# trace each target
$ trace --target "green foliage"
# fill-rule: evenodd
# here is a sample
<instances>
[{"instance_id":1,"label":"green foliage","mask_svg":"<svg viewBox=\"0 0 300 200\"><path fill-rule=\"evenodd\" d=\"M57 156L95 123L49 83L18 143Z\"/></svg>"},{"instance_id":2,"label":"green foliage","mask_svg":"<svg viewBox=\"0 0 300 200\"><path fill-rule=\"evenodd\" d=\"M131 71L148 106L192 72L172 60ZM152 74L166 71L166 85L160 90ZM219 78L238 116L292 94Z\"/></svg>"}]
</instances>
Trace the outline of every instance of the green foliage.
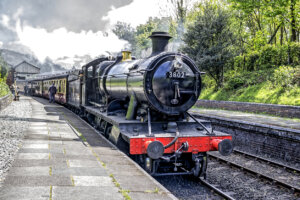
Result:
<instances>
[{"instance_id":1,"label":"green foliage","mask_svg":"<svg viewBox=\"0 0 300 200\"><path fill-rule=\"evenodd\" d=\"M246 71L240 71L238 72L233 70L229 71L226 72L224 76L225 81L224 88L226 90L233 90L237 89L241 87L249 87L249 86L258 84L268 80L273 72L273 70L271 69L269 70L258 70L250 73Z\"/></svg>"},{"instance_id":2,"label":"green foliage","mask_svg":"<svg viewBox=\"0 0 300 200\"><path fill-rule=\"evenodd\" d=\"M267 68L271 68L276 66L280 64L279 54L278 50L279 49L272 45L264 45L266 46L262 47L257 64L262 69Z\"/></svg>"},{"instance_id":3,"label":"green foliage","mask_svg":"<svg viewBox=\"0 0 300 200\"><path fill-rule=\"evenodd\" d=\"M217 91L215 91L213 86L206 87L201 94L200 99L220 100L229 101L243 101L247 102L268 103L280 104L295 105L300 105L300 66L290 67L292 66L281 66L274 69L267 69L254 71L250 73L246 71L240 71L238 72L234 70L228 71L224 74L225 83L223 88ZM204 81L208 81L205 78Z\"/></svg>"},{"instance_id":4,"label":"green foliage","mask_svg":"<svg viewBox=\"0 0 300 200\"><path fill-rule=\"evenodd\" d=\"M9 89L5 82L5 80L4 82L1 78L0 80L0 97L2 97L8 94L9 93Z\"/></svg>"},{"instance_id":5,"label":"green foliage","mask_svg":"<svg viewBox=\"0 0 300 200\"><path fill-rule=\"evenodd\" d=\"M150 17L146 23L140 25L135 28L131 27L129 24L122 22L117 22L112 31L121 39L126 40L130 44L130 48L134 55L139 58L145 56L144 52L152 46L149 37L153 31L162 31L171 32L171 34L176 35L176 24L172 21L170 17L159 18L155 17L155 18Z\"/></svg>"},{"instance_id":6,"label":"green foliage","mask_svg":"<svg viewBox=\"0 0 300 200\"><path fill-rule=\"evenodd\" d=\"M300 65L300 44L299 42L297 43L291 43L290 46L290 58L291 60L290 59L291 64L295 66L296 65Z\"/></svg>"},{"instance_id":7,"label":"green foliage","mask_svg":"<svg viewBox=\"0 0 300 200\"><path fill-rule=\"evenodd\" d=\"M217 87L221 87L223 83L223 74L224 68L226 64L233 56L232 47L234 43L234 36L230 28L230 14L220 6L216 7L214 4L207 3L201 7L194 23L188 27L187 33L184 36L184 40L185 44L182 48L182 51L190 56L196 63L200 69L205 71L216 81Z\"/></svg>"},{"instance_id":8,"label":"green foliage","mask_svg":"<svg viewBox=\"0 0 300 200\"><path fill-rule=\"evenodd\" d=\"M131 25L124 22L117 22L117 23L112 30L113 32L114 33L121 39L128 41L130 43L134 43L134 39L135 35L134 36L135 30Z\"/></svg>"},{"instance_id":9,"label":"green foliage","mask_svg":"<svg viewBox=\"0 0 300 200\"><path fill-rule=\"evenodd\" d=\"M276 87L274 88L270 82L264 82L258 84L246 87L240 87L239 89L231 90L227 90L223 88L215 92L214 88L209 88L204 90L201 95L200 99L218 100L227 101L237 101L248 102L265 103L278 104L293 105L300 106L300 87L292 87L287 89L280 87Z\"/></svg>"},{"instance_id":10,"label":"green foliage","mask_svg":"<svg viewBox=\"0 0 300 200\"><path fill-rule=\"evenodd\" d=\"M147 24L142 24L136 27L136 38L137 50L136 55L139 57L144 57L143 52L144 51L152 47L151 43L152 44L150 39L149 38L149 37L153 31L164 31L169 32L170 28L175 28L171 26L170 27L171 19L172 18L159 18L155 17L155 18L150 17L146 23Z\"/></svg>"},{"instance_id":11,"label":"green foliage","mask_svg":"<svg viewBox=\"0 0 300 200\"><path fill-rule=\"evenodd\" d=\"M259 58L259 53L256 51L252 51L248 54L249 55L245 57L245 67L244 69L252 71L252 70L256 69L256 63Z\"/></svg>"},{"instance_id":12,"label":"green foliage","mask_svg":"<svg viewBox=\"0 0 300 200\"><path fill-rule=\"evenodd\" d=\"M251 71L272 68L276 68L282 65L287 65L296 66L300 64L300 43L290 43L292 44L280 45L272 45L268 44L262 47L261 47L259 51L250 51L243 55L236 56L233 63L234 69L239 70L246 70Z\"/></svg>"},{"instance_id":13,"label":"green foliage","mask_svg":"<svg viewBox=\"0 0 300 200\"><path fill-rule=\"evenodd\" d=\"M273 87L281 87L285 88L288 87L292 87L296 84L300 85L299 84L298 80L297 82L298 77L296 77L296 72L299 71L300 71L300 66L299 66L296 68L295 68L288 66L280 66L280 67L274 70L274 75L271 79L272 84L273 82Z\"/></svg>"},{"instance_id":14,"label":"green foliage","mask_svg":"<svg viewBox=\"0 0 300 200\"><path fill-rule=\"evenodd\" d=\"M7 70L7 66L6 64L0 56L0 97L7 95L9 93L9 89L6 83Z\"/></svg>"},{"instance_id":15,"label":"green foliage","mask_svg":"<svg viewBox=\"0 0 300 200\"><path fill-rule=\"evenodd\" d=\"M255 1L235 0L230 0L229 2L232 10L235 15L236 26L243 32L241 32L243 36L248 36L241 39L246 48L252 49L256 49L261 47L267 44L276 44L279 40L281 44L289 42L295 42L297 39L297 30L299 33L299 25L300 1L294 0L276 0L272 1L266 0ZM299 37L298 40L299 43Z\"/></svg>"},{"instance_id":16,"label":"green foliage","mask_svg":"<svg viewBox=\"0 0 300 200\"><path fill-rule=\"evenodd\" d=\"M2 78L2 79L6 77L7 75L7 68L4 66L0 66L0 78Z\"/></svg>"},{"instance_id":17,"label":"green foliage","mask_svg":"<svg viewBox=\"0 0 300 200\"><path fill-rule=\"evenodd\" d=\"M234 77L227 82L224 88L227 89L236 89L246 84L246 83L245 79L242 78L238 76L236 76Z\"/></svg>"}]
</instances>

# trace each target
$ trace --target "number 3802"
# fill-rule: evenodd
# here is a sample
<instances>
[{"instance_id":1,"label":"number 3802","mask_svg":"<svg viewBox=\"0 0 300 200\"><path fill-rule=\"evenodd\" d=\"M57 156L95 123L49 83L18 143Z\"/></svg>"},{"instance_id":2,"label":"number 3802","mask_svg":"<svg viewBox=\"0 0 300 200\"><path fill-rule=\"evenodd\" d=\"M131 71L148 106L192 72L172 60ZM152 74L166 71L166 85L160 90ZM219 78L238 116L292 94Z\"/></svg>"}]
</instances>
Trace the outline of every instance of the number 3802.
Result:
<instances>
[{"instance_id":1,"label":"number 3802","mask_svg":"<svg viewBox=\"0 0 300 200\"><path fill-rule=\"evenodd\" d=\"M185 78L186 74L185 72L176 71L174 72L167 72L166 76L168 77L166 78Z\"/></svg>"}]
</instances>

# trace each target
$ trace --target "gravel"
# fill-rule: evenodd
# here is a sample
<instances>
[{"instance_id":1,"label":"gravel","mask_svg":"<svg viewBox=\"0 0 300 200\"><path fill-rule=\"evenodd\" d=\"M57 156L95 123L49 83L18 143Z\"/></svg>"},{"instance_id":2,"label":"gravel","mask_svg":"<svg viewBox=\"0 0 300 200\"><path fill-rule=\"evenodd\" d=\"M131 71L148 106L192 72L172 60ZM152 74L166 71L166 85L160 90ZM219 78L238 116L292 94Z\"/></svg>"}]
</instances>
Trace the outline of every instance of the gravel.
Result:
<instances>
[{"instance_id":1,"label":"gravel","mask_svg":"<svg viewBox=\"0 0 300 200\"><path fill-rule=\"evenodd\" d=\"M32 108L28 97L21 97L19 101L13 101L9 106L4 109L0 111L0 188L4 180L5 175L11 166L15 156L22 143L24 136L24 134L29 124L29 119L31 116L31 112Z\"/></svg>"},{"instance_id":2,"label":"gravel","mask_svg":"<svg viewBox=\"0 0 300 200\"><path fill-rule=\"evenodd\" d=\"M174 195L179 199L186 200L222 200L222 198L218 195L209 190L206 186L201 185L201 184L198 179L191 176L164 176L160 177L153 177L158 181L165 187Z\"/></svg>"},{"instance_id":3,"label":"gravel","mask_svg":"<svg viewBox=\"0 0 300 200\"><path fill-rule=\"evenodd\" d=\"M246 157L242 155L234 153L229 156L223 156L221 155L217 152L212 152L209 154L219 157L226 160L227 161L232 162L244 167L251 169L264 175L266 175L273 178L283 182L294 186L295 187L300 188L300 175L294 172L291 172L284 169L280 167L274 166L266 162L258 160L256 160L253 158Z\"/></svg>"},{"instance_id":4,"label":"gravel","mask_svg":"<svg viewBox=\"0 0 300 200\"><path fill-rule=\"evenodd\" d=\"M232 168L225 164L216 162L210 159L208 166L207 175L207 181L210 183L215 185L223 191L231 193L230 195L236 199L253 199L276 200L289 199L294 200L298 199L298 197L294 196L290 190L282 188L280 188L254 176L247 174L240 170L236 168Z\"/></svg>"},{"instance_id":5,"label":"gravel","mask_svg":"<svg viewBox=\"0 0 300 200\"><path fill-rule=\"evenodd\" d=\"M209 159L207 174L207 181L236 199L280 200L283 199L300 200L299 196L294 195L291 190L279 187L263 180L255 176L246 173L234 167L231 167L226 164L217 162L213 159ZM196 178L180 176L170 176L168 177L154 177L179 199L189 199L193 200L204 199L223 199L213 193L200 183ZM259 161L255 161L232 153L232 155L225 158L236 163L247 166L247 167L268 175L273 176L279 179L286 179L284 181L290 184L299 185L299 175L287 172L283 169L273 167L265 163ZM220 156L218 152L213 153Z\"/></svg>"}]
</instances>

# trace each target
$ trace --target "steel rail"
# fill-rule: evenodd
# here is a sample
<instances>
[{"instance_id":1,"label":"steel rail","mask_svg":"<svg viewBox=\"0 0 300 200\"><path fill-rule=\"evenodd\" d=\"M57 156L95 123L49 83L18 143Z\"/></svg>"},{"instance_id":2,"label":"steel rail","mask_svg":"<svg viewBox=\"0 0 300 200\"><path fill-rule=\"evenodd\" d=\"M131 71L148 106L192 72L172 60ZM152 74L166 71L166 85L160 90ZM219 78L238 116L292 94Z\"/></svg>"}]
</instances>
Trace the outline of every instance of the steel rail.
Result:
<instances>
[{"instance_id":1,"label":"steel rail","mask_svg":"<svg viewBox=\"0 0 300 200\"><path fill-rule=\"evenodd\" d=\"M209 183L205 180L201 178L199 178L201 183L211 189L218 194L224 198L228 200L235 200L235 199L224 192L217 188L211 184Z\"/></svg>"},{"instance_id":2,"label":"steel rail","mask_svg":"<svg viewBox=\"0 0 300 200\"><path fill-rule=\"evenodd\" d=\"M252 174L262 178L266 180L271 182L272 183L279 185L288 189L290 189L295 193L300 193L300 188L297 187L281 181L279 180L263 174L253 170L247 167L242 166L238 164L222 158L211 154L208 154L210 158L217 159L215 160L220 161L228 165L230 165L240 169L244 171Z\"/></svg>"},{"instance_id":3,"label":"steel rail","mask_svg":"<svg viewBox=\"0 0 300 200\"><path fill-rule=\"evenodd\" d=\"M255 154L251 154L243 151L238 150L234 150L234 153L240 154L246 157L250 157L260 161L267 162L269 164L271 164L275 166L280 167L284 169L288 170L295 173L299 173L300 175L300 169L295 168L290 166L279 163L280 162L273 161L269 159L254 155Z\"/></svg>"}]
</instances>

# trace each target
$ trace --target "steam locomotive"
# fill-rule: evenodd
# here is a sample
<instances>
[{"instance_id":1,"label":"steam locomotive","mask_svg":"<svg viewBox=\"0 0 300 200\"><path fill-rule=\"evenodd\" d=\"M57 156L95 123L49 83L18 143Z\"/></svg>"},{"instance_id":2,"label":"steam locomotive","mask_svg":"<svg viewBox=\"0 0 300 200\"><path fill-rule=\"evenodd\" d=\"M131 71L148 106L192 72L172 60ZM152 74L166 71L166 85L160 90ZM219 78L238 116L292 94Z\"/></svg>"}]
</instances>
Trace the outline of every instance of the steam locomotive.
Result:
<instances>
[{"instance_id":1,"label":"steam locomotive","mask_svg":"<svg viewBox=\"0 0 300 200\"><path fill-rule=\"evenodd\" d=\"M63 104L86 119L107 138L121 149L126 152L142 166L153 176L176 175L184 175L205 176L207 164L207 151L218 151L223 155L229 155L233 149L231 136L222 132L214 131L210 122L196 119L187 112L196 102L201 92L201 73L193 62L188 56L178 53L168 52L167 47L170 36L165 32L153 32L151 36L152 42L152 54L147 58L138 60L131 56L130 51L123 51L117 58L107 57L101 57L83 66L81 70L75 70L60 74L32 79L28 83L32 95L48 97L48 88L54 82L58 90L55 98L58 103Z\"/></svg>"}]
</instances>

